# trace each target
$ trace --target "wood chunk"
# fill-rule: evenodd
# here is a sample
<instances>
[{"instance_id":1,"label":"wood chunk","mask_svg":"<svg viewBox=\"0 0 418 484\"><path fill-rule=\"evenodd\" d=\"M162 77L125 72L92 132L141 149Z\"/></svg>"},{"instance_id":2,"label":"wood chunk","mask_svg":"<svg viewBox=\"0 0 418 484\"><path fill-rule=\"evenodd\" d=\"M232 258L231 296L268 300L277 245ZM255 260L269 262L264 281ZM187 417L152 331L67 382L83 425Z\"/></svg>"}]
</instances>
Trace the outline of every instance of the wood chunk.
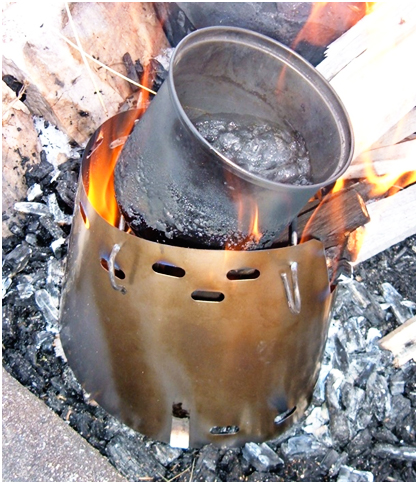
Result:
<instances>
[{"instance_id":1,"label":"wood chunk","mask_svg":"<svg viewBox=\"0 0 418 484\"><path fill-rule=\"evenodd\" d=\"M327 248L342 244L349 233L368 222L369 218L366 206L361 196L353 189L347 189L336 193L327 195L322 202L317 201L312 202L303 209L297 219L298 231L298 238L307 239L315 238L322 241ZM283 232L279 242L286 242L288 237L287 232Z\"/></svg>"},{"instance_id":2,"label":"wood chunk","mask_svg":"<svg viewBox=\"0 0 418 484\"><path fill-rule=\"evenodd\" d=\"M401 2L375 2L373 12L367 15L346 33L329 46L326 59L316 67L330 82L340 97L348 112L353 126L355 142L354 158L368 149L416 106L416 88L415 65L411 60L414 56L416 41L415 37L416 19L416 3L409 0Z\"/></svg>"},{"instance_id":3,"label":"wood chunk","mask_svg":"<svg viewBox=\"0 0 418 484\"><path fill-rule=\"evenodd\" d=\"M396 367L400 367L411 359L416 360L416 333L417 331L416 316L414 316L379 341L379 346L384 349L391 351L395 357L394 364Z\"/></svg>"},{"instance_id":4,"label":"wood chunk","mask_svg":"<svg viewBox=\"0 0 418 484\"><path fill-rule=\"evenodd\" d=\"M416 107L406 115L394 126L374 144L372 145L371 149L382 148L380 147L389 146L398 143L404 140L414 133L416 132Z\"/></svg>"},{"instance_id":5,"label":"wood chunk","mask_svg":"<svg viewBox=\"0 0 418 484\"><path fill-rule=\"evenodd\" d=\"M384 175L389 173L393 175L414 171L416 168L417 153L416 144L416 140L411 140L405 142L379 148L368 151L363 153L354 160L343 176L344 179L351 178L360 178L367 177L369 171L378 176Z\"/></svg>"},{"instance_id":6,"label":"wood chunk","mask_svg":"<svg viewBox=\"0 0 418 484\"><path fill-rule=\"evenodd\" d=\"M356 257L354 254L354 266L385 250L395 244L416 233L416 185L413 185L389 197L367 204L367 208L370 218L370 222L350 234L349 238L351 245L356 246L356 241L360 241L361 248Z\"/></svg>"}]
</instances>

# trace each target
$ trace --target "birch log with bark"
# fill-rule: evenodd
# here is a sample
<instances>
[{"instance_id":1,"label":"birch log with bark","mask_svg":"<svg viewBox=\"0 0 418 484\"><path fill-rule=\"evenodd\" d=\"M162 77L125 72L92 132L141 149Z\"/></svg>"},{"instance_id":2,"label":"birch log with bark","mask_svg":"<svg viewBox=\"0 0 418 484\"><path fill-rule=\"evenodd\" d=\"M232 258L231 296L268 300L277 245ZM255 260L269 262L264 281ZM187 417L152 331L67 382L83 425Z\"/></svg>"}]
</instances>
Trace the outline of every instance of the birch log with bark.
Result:
<instances>
[{"instance_id":1,"label":"birch log with bark","mask_svg":"<svg viewBox=\"0 0 418 484\"><path fill-rule=\"evenodd\" d=\"M70 46L60 37L60 33L74 42L74 37L63 2L44 0L41 5L36 2L8 2L3 9L2 24L3 30L2 73L14 76L20 82L28 81L25 103L32 113L41 115L80 144L84 144L94 131L106 120L106 116L79 52ZM139 59L145 65L168 44L161 26L156 17L151 3L147 2L76 2L69 4L82 46L85 51L116 71L126 74L122 56L128 51L134 60ZM92 63L93 76L103 99L109 116L115 115L131 92L127 82Z\"/></svg>"}]
</instances>

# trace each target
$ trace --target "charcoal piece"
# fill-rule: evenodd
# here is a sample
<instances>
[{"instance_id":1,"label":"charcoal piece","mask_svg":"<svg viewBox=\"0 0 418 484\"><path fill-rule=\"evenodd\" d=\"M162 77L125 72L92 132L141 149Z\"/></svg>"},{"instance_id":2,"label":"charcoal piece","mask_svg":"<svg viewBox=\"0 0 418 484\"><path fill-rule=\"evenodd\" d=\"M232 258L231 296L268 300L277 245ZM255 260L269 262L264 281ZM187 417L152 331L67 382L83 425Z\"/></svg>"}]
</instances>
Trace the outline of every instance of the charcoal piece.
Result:
<instances>
[{"instance_id":1,"label":"charcoal piece","mask_svg":"<svg viewBox=\"0 0 418 484\"><path fill-rule=\"evenodd\" d=\"M383 444L379 443L374 446L372 453L376 456L383 458L388 458L396 460L405 461L416 461L416 447L404 446L398 447L393 445L387 444Z\"/></svg>"},{"instance_id":2,"label":"charcoal piece","mask_svg":"<svg viewBox=\"0 0 418 484\"><path fill-rule=\"evenodd\" d=\"M283 460L269 447L266 443L258 444L251 442L245 444L243 450L242 449L243 456L257 471L262 472L268 472L272 471L276 469L284 464Z\"/></svg>"},{"instance_id":3,"label":"charcoal piece","mask_svg":"<svg viewBox=\"0 0 418 484\"><path fill-rule=\"evenodd\" d=\"M85 438L89 437L91 433L90 427L93 419L91 415L86 412L76 412L78 413L72 412L69 418L69 422L72 427L77 430L77 432Z\"/></svg>"},{"instance_id":4,"label":"charcoal piece","mask_svg":"<svg viewBox=\"0 0 418 484\"><path fill-rule=\"evenodd\" d=\"M53 350L54 335L51 333L47 331L42 331L40 332L35 334L34 341L35 347L36 345L37 350L41 349L45 351L52 352Z\"/></svg>"},{"instance_id":5,"label":"charcoal piece","mask_svg":"<svg viewBox=\"0 0 418 484\"><path fill-rule=\"evenodd\" d=\"M251 474L245 478L246 483L247 482L285 482L284 479L274 474L263 472L256 471Z\"/></svg>"},{"instance_id":6,"label":"charcoal piece","mask_svg":"<svg viewBox=\"0 0 418 484\"><path fill-rule=\"evenodd\" d=\"M26 185L30 187L36 183L40 184L43 189L44 185L49 183L49 176L54 170L54 166L46 160L46 155L43 149L40 154L41 159L39 163L31 165L26 171L24 175L26 183Z\"/></svg>"},{"instance_id":7,"label":"charcoal piece","mask_svg":"<svg viewBox=\"0 0 418 484\"><path fill-rule=\"evenodd\" d=\"M45 401L48 406L55 412L58 414L61 414L65 406L63 399L58 397L53 390L49 389L47 392L47 396Z\"/></svg>"},{"instance_id":8,"label":"charcoal piece","mask_svg":"<svg viewBox=\"0 0 418 484\"><path fill-rule=\"evenodd\" d=\"M409 308L402 305L403 298L390 283L386 282L381 284L384 299L390 305L393 312L399 324L402 324L413 316L412 312Z\"/></svg>"},{"instance_id":9,"label":"charcoal piece","mask_svg":"<svg viewBox=\"0 0 418 484\"><path fill-rule=\"evenodd\" d=\"M154 2L154 8L157 16L162 26L166 36L171 46L174 47L187 35L195 30L195 28L187 17L182 9L174 2Z\"/></svg>"},{"instance_id":10,"label":"charcoal piece","mask_svg":"<svg viewBox=\"0 0 418 484\"><path fill-rule=\"evenodd\" d=\"M411 412L403 421L402 424L396 427L395 430L396 435L406 444L411 445L416 445L416 421L415 412Z\"/></svg>"},{"instance_id":11,"label":"charcoal piece","mask_svg":"<svg viewBox=\"0 0 418 484\"><path fill-rule=\"evenodd\" d=\"M391 398L386 379L375 371L370 376L366 385L366 400L370 405L372 413L373 413L378 421L383 421L384 417L390 412Z\"/></svg>"},{"instance_id":12,"label":"charcoal piece","mask_svg":"<svg viewBox=\"0 0 418 484\"><path fill-rule=\"evenodd\" d=\"M329 365L322 364L314 390L312 398L312 404L316 406L320 406L325 400L325 384L329 373L332 367Z\"/></svg>"},{"instance_id":13,"label":"charcoal piece","mask_svg":"<svg viewBox=\"0 0 418 484\"><path fill-rule=\"evenodd\" d=\"M334 354L333 363L334 368L336 368L342 371L343 373L347 371L349 366L349 361L347 353L338 336L335 336L335 350Z\"/></svg>"},{"instance_id":14,"label":"charcoal piece","mask_svg":"<svg viewBox=\"0 0 418 484\"><path fill-rule=\"evenodd\" d=\"M9 227L10 232L21 239L24 237L24 231L21 226L13 224ZM4 221L4 218L3 219Z\"/></svg>"},{"instance_id":15,"label":"charcoal piece","mask_svg":"<svg viewBox=\"0 0 418 484\"><path fill-rule=\"evenodd\" d=\"M374 477L372 473L367 471L360 471L348 466L342 466L338 475L337 482L374 482Z\"/></svg>"},{"instance_id":16,"label":"charcoal piece","mask_svg":"<svg viewBox=\"0 0 418 484\"><path fill-rule=\"evenodd\" d=\"M82 396L83 392L83 390L80 384L76 378L72 370L67 366L66 366L62 373L63 381L65 385L65 388L66 392L70 392L70 394L74 395L78 395Z\"/></svg>"},{"instance_id":17,"label":"charcoal piece","mask_svg":"<svg viewBox=\"0 0 418 484\"><path fill-rule=\"evenodd\" d=\"M328 448L312 436L303 434L298 436L292 437L285 443L281 447L281 452L286 459L298 457L324 456L327 452Z\"/></svg>"},{"instance_id":18,"label":"charcoal piece","mask_svg":"<svg viewBox=\"0 0 418 484\"><path fill-rule=\"evenodd\" d=\"M199 457L196 463L194 474L194 479L198 482L204 482L209 481L216 482L220 482L216 472L218 463L221 457L219 451L212 443L203 447L200 451Z\"/></svg>"},{"instance_id":19,"label":"charcoal piece","mask_svg":"<svg viewBox=\"0 0 418 484\"><path fill-rule=\"evenodd\" d=\"M128 479L132 481L140 481L151 478L159 482L165 477L166 470L154 457L141 439L139 435L132 431L128 431L124 435L119 434L112 438L106 447L105 451L111 463Z\"/></svg>"},{"instance_id":20,"label":"charcoal piece","mask_svg":"<svg viewBox=\"0 0 418 484\"><path fill-rule=\"evenodd\" d=\"M372 362L368 362L360 374L356 379L355 381L355 385L363 389L367 388L366 387L367 382L370 376L374 371L376 366L376 362L370 361Z\"/></svg>"},{"instance_id":21,"label":"charcoal piece","mask_svg":"<svg viewBox=\"0 0 418 484\"><path fill-rule=\"evenodd\" d=\"M220 476L224 478L222 480L229 482L236 482L244 480L244 472L242 467L241 462L238 456L239 452L239 449L227 449L221 459L219 463L219 468L222 473Z\"/></svg>"},{"instance_id":22,"label":"charcoal piece","mask_svg":"<svg viewBox=\"0 0 418 484\"><path fill-rule=\"evenodd\" d=\"M326 394L326 398L328 409L339 410L340 408L340 388L344 380L342 372L336 369L332 369L329 374L326 383L325 388Z\"/></svg>"},{"instance_id":23,"label":"charcoal piece","mask_svg":"<svg viewBox=\"0 0 418 484\"><path fill-rule=\"evenodd\" d=\"M74 205L76 196L77 188L77 178L75 175L73 179L65 179L57 181L57 189L59 196L64 203L72 210L74 209Z\"/></svg>"},{"instance_id":24,"label":"charcoal piece","mask_svg":"<svg viewBox=\"0 0 418 484\"><path fill-rule=\"evenodd\" d=\"M29 298L34 294L35 290L34 286L30 283L26 282L27 283L18 284L16 285L16 289L18 292L20 299L21 299L25 300Z\"/></svg>"},{"instance_id":25,"label":"charcoal piece","mask_svg":"<svg viewBox=\"0 0 418 484\"><path fill-rule=\"evenodd\" d=\"M373 439L371 432L367 429L366 429L359 432L351 441L347 446L346 450L351 457L356 457L362 454L367 454L370 452Z\"/></svg>"},{"instance_id":26,"label":"charcoal piece","mask_svg":"<svg viewBox=\"0 0 418 484\"><path fill-rule=\"evenodd\" d=\"M126 72L126 76L133 81L137 83L141 83L139 78L130 54L128 52L123 55L122 59L125 66ZM132 92L137 92L140 88L129 82L129 86Z\"/></svg>"},{"instance_id":27,"label":"charcoal piece","mask_svg":"<svg viewBox=\"0 0 418 484\"><path fill-rule=\"evenodd\" d=\"M362 388L357 387L350 383L344 382L341 389L341 401L345 409L345 412L347 416L352 422L356 421L357 414L363 403L365 396L365 392Z\"/></svg>"},{"instance_id":28,"label":"charcoal piece","mask_svg":"<svg viewBox=\"0 0 418 484\"><path fill-rule=\"evenodd\" d=\"M2 342L4 347L11 347L16 340L18 335L17 336L16 330L14 324L14 312L12 304L3 304L2 311Z\"/></svg>"},{"instance_id":29,"label":"charcoal piece","mask_svg":"<svg viewBox=\"0 0 418 484\"><path fill-rule=\"evenodd\" d=\"M405 375L402 370L398 370L395 374L391 376L389 385L391 394L394 396L395 395L401 394L404 392L405 388L406 380Z\"/></svg>"},{"instance_id":30,"label":"charcoal piece","mask_svg":"<svg viewBox=\"0 0 418 484\"><path fill-rule=\"evenodd\" d=\"M41 311L43 315L45 320L49 326L50 330L54 329L57 330L57 326L59 313L49 293L45 289L41 289L35 292L35 300L37 305Z\"/></svg>"},{"instance_id":31,"label":"charcoal piece","mask_svg":"<svg viewBox=\"0 0 418 484\"><path fill-rule=\"evenodd\" d=\"M304 422L304 426L303 428L305 432L310 433L314 433L314 430L319 428L325 424L329 422L329 413L325 404L321 407L315 407L310 413L307 417Z\"/></svg>"},{"instance_id":32,"label":"charcoal piece","mask_svg":"<svg viewBox=\"0 0 418 484\"><path fill-rule=\"evenodd\" d=\"M348 418L345 412L332 409L330 409L330 421L329 425L332 439L335 447L340 448L344 448L351 440L353 436L353 427L350 423Z\"/></svg>"},{"instance_id":33,"label":"charcoal piece","mask_svg":"<svg viewBox=\"0 0 418 484\"><path fill-rule=\"evenodd\" d=\"M56 240L61 239L65 239L66 235L60 227L54 222L50 216L43 216L39 218L42 225L52 237Z\"/></svg>"},{"instance_id":34,"label":"charcoal piece","mask_svg":"<svg viewBox=\"0 0 418 484\"><path fill-rule=\"evenodd\" d=\"M45 385L44 379L40 376L29 362L21 354L14 350L8 350L4 352L4 358L7 362L9 367L12 371L12 375L21 383L29 388L30 390L38 395L43 392Z\"/></svg>"},{"instance_id":35,"label":"charcoal piece","mask_svg":"<svg viewBox=\"0 0 418 484\"><path fill-rule=\"evenodd\" d=\"M2 248L3 254L6 253L10 252L12 250L21 242L21 238L13 235L9 236L2 239Z\"/></svg>"},{"instance_id":36,"label":"charcoal piece","mask_svg":"<svg viewBox=\"0 0 418 484\"><path fill-rule=\"evenodd\" d=\"M366 342L362 333L360 329L360 323L365 319L362 317L352 317L345 321L343 327L343 331L339 333L339 337L342 345L348 353L352 353L362 351L365 347Z\"/></svg>"},{"instance_id":37,"label":"charcoal piece","mask_svg":"<svg viewBox=\"0 0 418 484\"><path fill-rule=\"evenodd\" d=\"M342 466L347 464L348 459L348 455L346 452L342 452L344 453L339 454L339 456L335 463L331 465L328 474L330 478L333 478L338 475L340 470Z\"/></svg>"},{"instance_id":38,"label":"charcoal piece","mask_svg":"<svg viewBox=\"0 0 418 484\"><path fill-rule=\"evenodd\" d=\"M11 277L7 276L2 278L2 297L3 299L6 297L8 289L9 289L12 283L13 282Z\"/></svg>"},{"instance_id":39,"label":"charcoal piece","mask_svg":"<svg viewBox=\"0 0 418 484\"><path fill-rule=\"evenodd\" d=\"M384 427L375 428L371 428L371 432L374 439L379 442L382 443L396 444L400 441L399 440L390 430L383 426Z\"/></svg>"},{"instance_id":40,"label":"charcoal piece","mask_svg":"<svg viewBox=\"0 0 418 484\"><path fill-rule=\"evenodd\" d=\"M410 400L402 395L394 395L391 400L391 410L388 416L384 419L384 424L388 429L393 430L394 427L398 427L402 425L404 419L408 416L411 411L411 404Z\"/></svg>"},{"instance_id":41,"label":"charcoal piece","mask_svg":"<svg viewBox=\"0 0 418 484\"><path fill-rule=\"evenodd\" d=\"M166 78L168 74L168 72L161 63L155 58L150 60L150 65L151 71L155 77L156 78L157 78L160 83L161 84Z\"/></svg>"},{"instance_id":42,"label":"charcoal piece","mask_svg":"<svg viewBox=\"0 0 418 484\"><path fill-rule=\"evenodd\" d=\"M9 74L7 74L2 76L2 79L5 83L11 90L15 92L16 96L20 96L19 95L22 90L24 86L20 81L13 76ZM26 98L26 94L23 94L20 99L23 103Z\"/></svg>"},{"instance_id":43,"label":"charcoal piece","mask_svg":"<svg viewBox=\"0 0 418 484\"><path fill-rule=\"evenodd\" d=\"M32 250L27 243L21 243L4 257L3 266L3 275L12 278L18 273L22 271L27 265L32 254Z\"/></svg>"},{"instance_id":44,"label":"charcoal piece","mask_svg":"<svg viewBox=\"0 0 418 484\"><path fill-rule=\"evenodd\" d=\"M66 252L66 248L65 244L67 239L61 238L60 239L53 241L50 245L52 251L53 251L54 255L58 260L62 259Z\"/></svg>"},{"instance_id":45,"label":"charcoal piece","mask_svg":"<svg viewBox=\"0 0 418 484\"><path fill-rule=\"evenodd\" d=\"M320 464L321 468L328 473L328 472L332 467L336 465L336 464L340 458L340 454L334 449L330 449L327 453L322 460Z\"/></svg>"},{"instance_id":46,"label":"charcoal piece","mask_svg":"<svg viewBox=\"0 0 418 484\"><path fill-rule=\"evenodd\" d=\"M181 456L183 452L180 448L173 448L166 444L161 443L157 443L152 446L152 451L155 457L160 463L166 467Z\"/></svg>"},{"instance_id":47,"label":"charcoal piece","mask_svg":"<svg viewBox=\"0 0 418 484\"><path fill-rule=\"evenodd\" d=\"M25 237L25 241L31 246L37 246L38 242L38 240L36 234L32 233L28 233Z\"/></svg>"},{"instance_id":48,"label":"charcoal piece","mask_svg":"<svg viewBox=\"0 0 418 484\"><path fill-rule=\"evenodd\" d=\"M59 206L55 193L47 195L47 204L49 211L52 216L53 220L58 224L63 225L70 225L72 222L72 216L67 215L63 213L63 212Z\"/></svg>"},{"instance_id":49,"label":"charcoal piece","mask_svg":"<svg viewBox=\"0 0 418 484\"><path fill-rule=\"evenodd\" d=\"M36 183L30 187L27 192L27 199L30 203L31 202L40 197L43 193L43 192L40 185L37 183Z\"/></svg>"}]
</instances>

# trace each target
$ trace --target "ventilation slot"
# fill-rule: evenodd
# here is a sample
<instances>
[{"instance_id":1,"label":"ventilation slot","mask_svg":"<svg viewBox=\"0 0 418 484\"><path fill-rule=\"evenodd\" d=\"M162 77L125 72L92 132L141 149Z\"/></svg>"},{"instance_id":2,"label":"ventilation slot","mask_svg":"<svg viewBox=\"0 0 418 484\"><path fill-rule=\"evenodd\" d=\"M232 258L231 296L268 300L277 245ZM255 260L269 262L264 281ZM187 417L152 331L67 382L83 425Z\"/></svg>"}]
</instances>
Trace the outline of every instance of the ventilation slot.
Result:
<instances>
[{"instance_id":1,"label":"ventilation slot","mask_svg":"<svg viewBox=\"0 0 418 484\"><path fill-rule=\"evenodd\" d=\"M224 294L220 292L216 291L210 291L196 290L198 291L194 291L191 295L192 299L203 302L220 302L224 300L225 298Z\"/></svg>"},{"instance_id":2,"label":"ventilation slot","mask_svg":"<svg viewBox=\"0 0 418 484\"><path fill-rule=\"evenodd\" d=\"M152 269L157 273L173 277L179 278L184 277L185 273L185 270L180 267L174 265L167 262L164 262L160 261L153 264Z\"/></svg>"},{"instance_id":3,"label":"ventilation slot","mask_svg":"<svg viewBox=\"0 0 418 484\"><path fill-rule=\"evenodd\" d=\"M85 210L82 204L80 202L79 206L80 214L87 229L89 229L90 225L90 223Z\"/></svg>"},{"instance_id":4,"label":"ventilation slot","mask_svg":"<svg viewBox=\"0 0 418 484\"><path fill-rule=\"evenodd\" d=\"M115 276L119 279L123 280L126 277L124 271L117 267L115 267ZM104 258L101 258L100 261L102 267L107 271L109 271L108 261Z\"/></svg>"},{"instance_id":5,"label":"ventilation slot","mask_svg":"<svg viewBox=\"0 0 418 484\"><path fill-rule=\"evenodd\" d=\"M233 435L237 434L240 430L238 426L225 426L223 427L215 426L210 429L210 433L213 435L218 435L222 436L227 435Z\"/></svg>"},{"instance_id":6,"label":"ventilation slot","mask_svg":"<svg viewBox=\"0 0 418 484\"><path fill-rule=\"evenodd\" d=\"M257 279L260 275L260 271L256 269L252 268L240 268L242 269L230 270L227 274L227 278L230 280L250 280Z\"/></svg>"},{"instance_id":7,"label":"ventilation slot","mask_svg":"<svg viewBox=\"0 0 418 484\"><path fill-rule=\"evenodd\" d=\"M297 407L295 405L293 408L289 409L275 417L274 422L277 426L278 425L282 423L292 415L296 411Z\"/></svg>"}]
</instances>

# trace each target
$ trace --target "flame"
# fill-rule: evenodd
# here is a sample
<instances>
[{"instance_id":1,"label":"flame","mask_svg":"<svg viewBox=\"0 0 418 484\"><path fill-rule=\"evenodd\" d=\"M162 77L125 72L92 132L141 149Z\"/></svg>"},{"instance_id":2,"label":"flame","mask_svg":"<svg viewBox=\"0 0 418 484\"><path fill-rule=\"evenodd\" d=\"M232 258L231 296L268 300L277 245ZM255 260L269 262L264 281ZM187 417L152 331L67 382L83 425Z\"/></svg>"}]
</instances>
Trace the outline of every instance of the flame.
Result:
<instances>
[{"instance_id":1,"label":"flame","mask_svg":"<svg viewBox=\"0 0 418 484\"><path fill-rule=\"evenodd\" d=\"M242 234L247 234L244 238L237 243L235 242L227 242L225 246L225 251L240 250L245 250L254 249L260 241L263 235L259 227L259 209L257 203L252 198L248 196L245 199L241 194L237 201L238 232Z\"/></svg>"},{"instance_id":2,"label":"flame","mask_svg":"<svg viewBox=\"0 0 418 484\"><path fill-rule=\"evenodd\" d=\"M131 122L126 124L126 134L112 142L117 142L116 146L111 144L104 146L105 134L102 127L99 133L92 151L90 154L91 159L90 163L87 195L90 202L98 213L110 224L114 226L118 226L120 214L114 191L114 170L121 151L123 147L128 135L132 129L135 118Z\"/></svg>"},{"instance_id":3,"label":"flame","mask_svg":"<svg viewBox=\"0 0 418 484\"><path fill-rule=\"evenodd\" d=\"M88 156L91 157L89 168L89 173L87 195L89 200L97 212L111 225L118 227L121 216L115 195L114 184L114 170L124 145L132 130L136 121L143 115L149 104L149 92L144 89L139 92L137 106L137 110L132 110L125 113L124 123L122 127L118 122L102 125L91 152ZM148 63L144 68L141 84L147 88L152 88L153 79L150 73L152 64Z\"/></svg>"},{"instance_id":4,"label":"flame","mask_svg":"<svg viewBox=\"0 0 418 484\"><path fill-rule=\"evenodd\" d=\"M292 44L294 50L302 42L307 42L312 45L325 47L331 43L341 32L347 30L357 23L364 15L369 13L373 10L374 2L364 2L351 5L344 2L314 2L309 16L305 24L296 37ZM328 20L325 26L325 19Z\"/></svg>"},{"instance_id":5,"label":"flame","mask_svg":"<svg viewBox=\"0 0 418 484\"><path fill-rule=\"evenodd\" d=\"M258 244L262 236L262 234L259 229L259 216L258 205L254 203L254 208L252 220L250 234L251 239L257 244Z\"/></svg>"},{"instance_id":6,"label":"flame","mask_svg":"<svg viewBox=\"0 0 418 484\"><path fill-rule=\"evenodd\" d=\"M370 198L378 198L391 190L392 195L404 187L416 182L416 171L408 172L407 173L396 171L387 173L383 175L378 175L373 167L372 152L367 152L362 158L365 172L365 176L372 188L370 192ZM386 148L389 150L392 148L388 147Z\"/></svg>"}]
</instances>

